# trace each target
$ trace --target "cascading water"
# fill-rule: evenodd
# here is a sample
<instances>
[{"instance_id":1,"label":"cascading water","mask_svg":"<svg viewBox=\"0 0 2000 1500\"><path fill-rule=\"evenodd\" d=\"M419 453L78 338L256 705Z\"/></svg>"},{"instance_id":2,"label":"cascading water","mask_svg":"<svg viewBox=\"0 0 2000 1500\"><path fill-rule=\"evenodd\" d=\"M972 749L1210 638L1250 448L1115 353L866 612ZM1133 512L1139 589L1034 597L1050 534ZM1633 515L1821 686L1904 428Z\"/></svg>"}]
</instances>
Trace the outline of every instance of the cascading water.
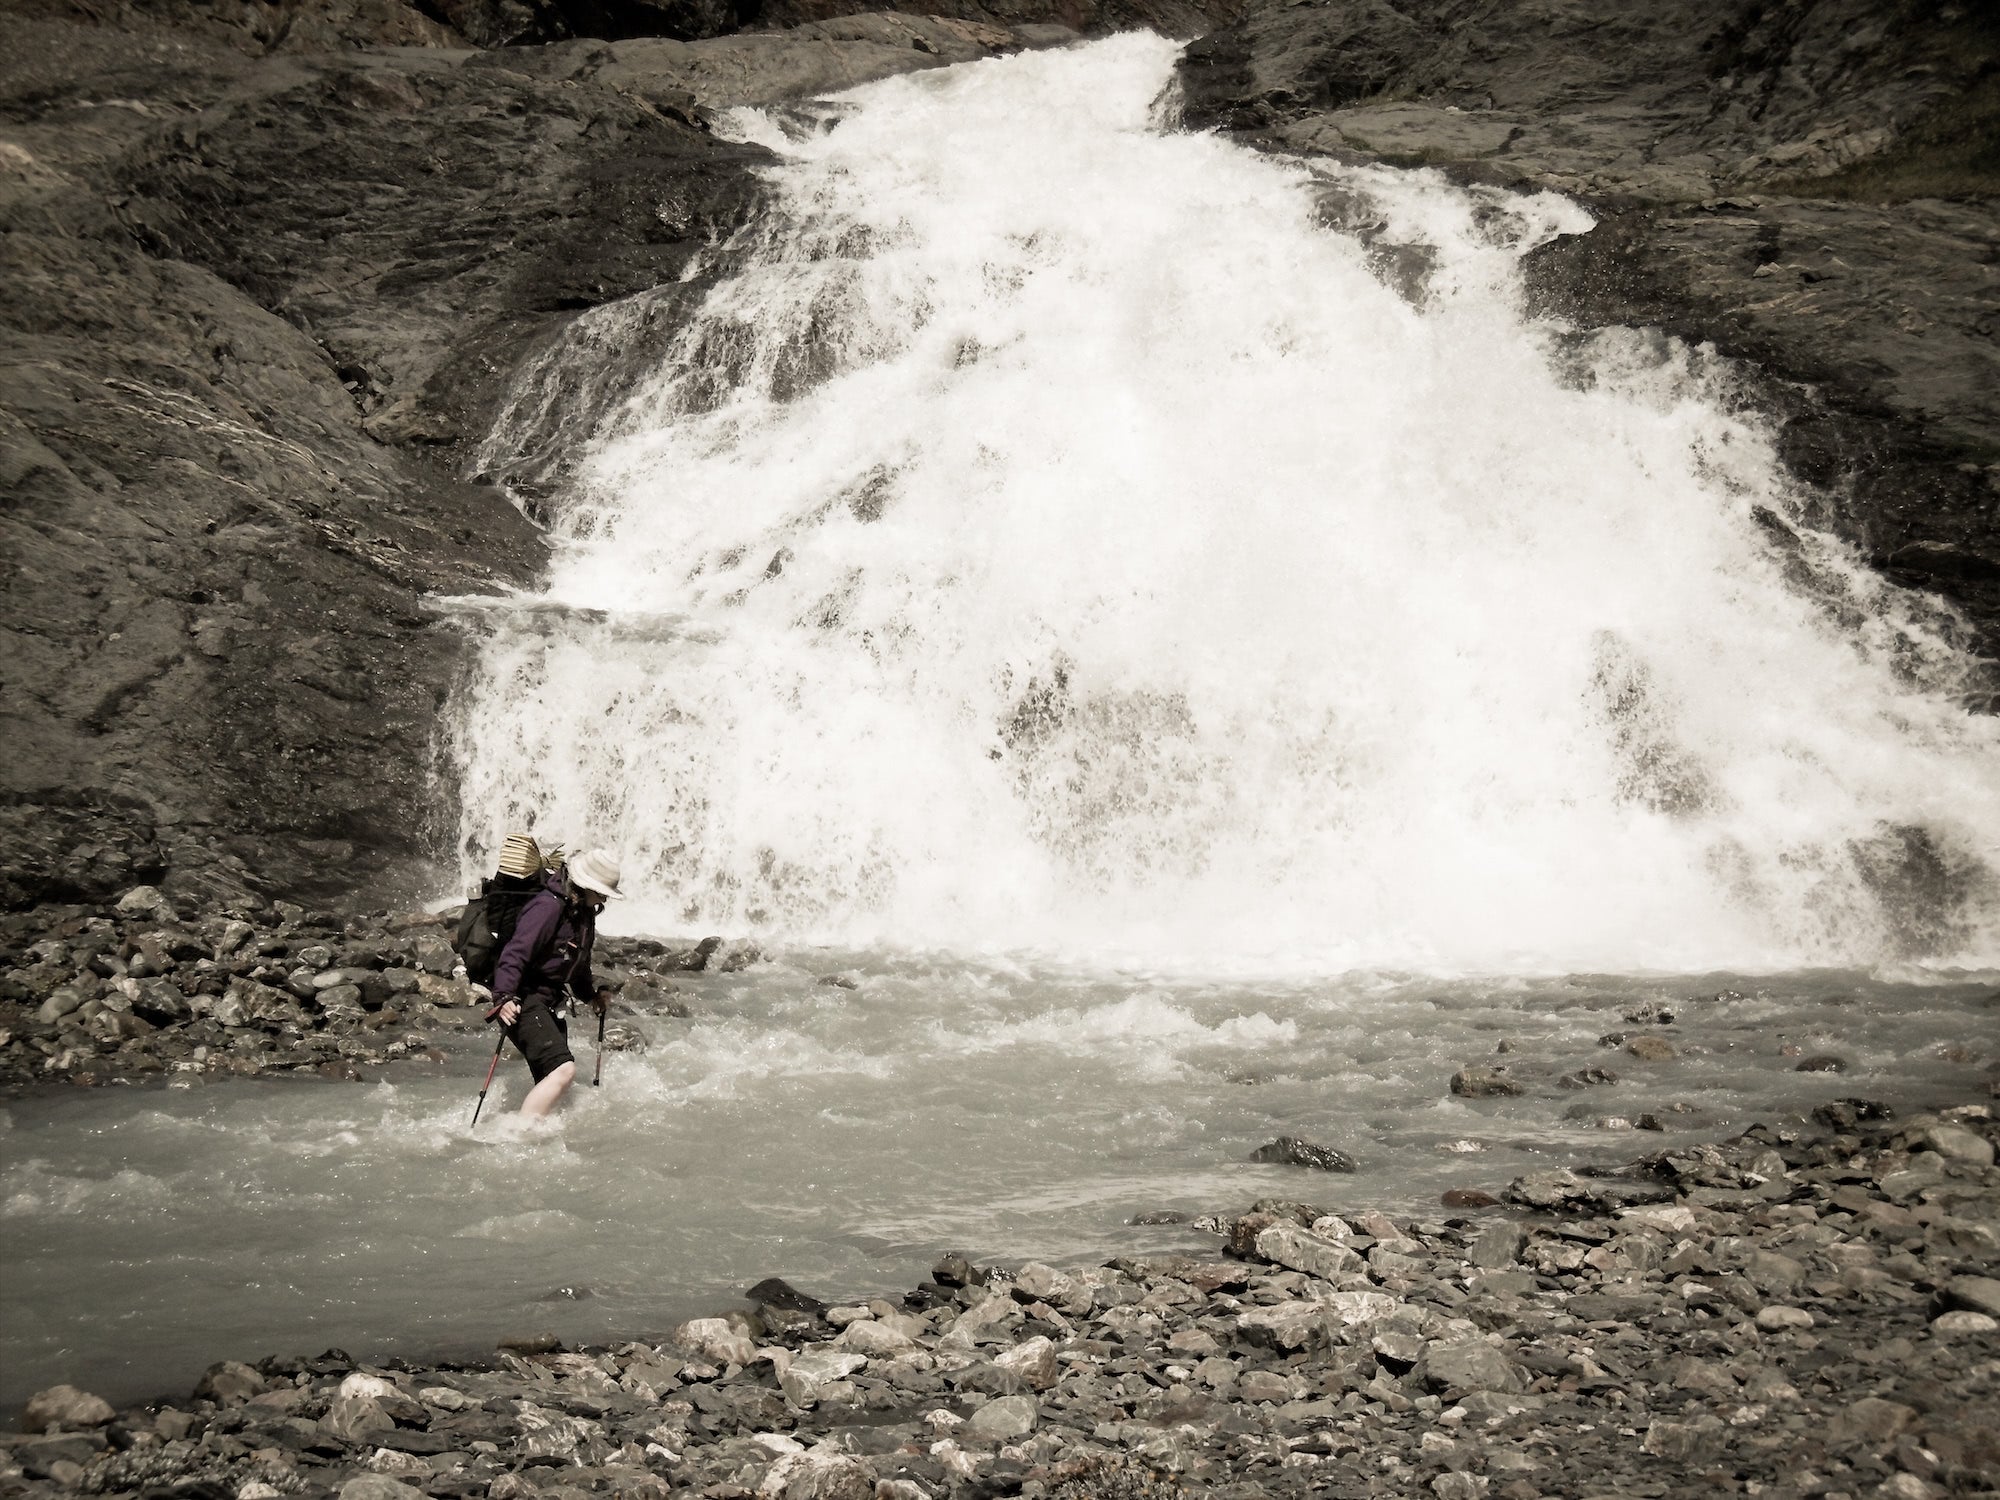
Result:
<instances>
[{"instance_id":1,"label":"cascading water","mask_svg":"<svg viewBox=\"0 0 2000 1500\"><path fill-rule=\"evenodd\" d=\"M546 597L470 604L492 629L460 726L469 872L511 825L618 841L630 871L619 926L760 936L768 962L673 979L678 1015L628 989L620 1020L644 1036L540 1133L505 1117L526 1076L509 1058L476 1134L466 1128L488 1041L469 1025L445 1065L399 1064L365 1089L301 1080L83 1092L0 1113L1 1406L63 1379L123 1400L187 1389L211 1360L322 1349L429 1354L529 1331L618 1340L725 1308L766 1274L838 1301L909 1287L944 1248L1065 1263L1215 1243L1199 1230L1129 1222L1142 1210L1233 1211L1261 1196L1435 1213L1440 1191L1724 1130L1859 1091L1899 1106L1988 1087L1991 974L1685 974L1687 966L1993 962L1994 726L1959 712L1946 632L1796 524L1762 434L1698 358L1629 333L1576 338L1522 318L1514 273L1523 247L1585 223L1572 205L1453 190L1430 176L1278 162L1158 126L1172 48L1134 37L875 85L803 114L737 118L778 154L775 212L699 279L591 313L520 382L488 465L553 518L560 546ZM1249 1162L1279 1134L1325 1141L1361 1160L1350 1178ZM1520 1098L1459 1099L1446 1080L1505 1039ZM1673 1058L1606 1053L1600 1037L1672 1014ZM1831 1052L1849 1072L1794 1071Z\"/></svg>"},{"instance_id":2,"label":"cascading water","mask_svg":"<svg viewBox=\"0 0 2000 1500\"><path fill-rule=\"evenodd\" d=\"M1523 317L1516 265L1524 249L1590 222L1567 201L1455 190L1433 175L1278 161L1161 125L1172 45L1128 38L873 84L817 115L737 114L733 129L774 149L776 207L633 392L590 408L591 372L641 346L665 292L597 311L525 376L487 454L500 474L557 474L548 607L501 618L467 702L460 736L469 870L510 826L596 831L624 846L644 925L824 941L1185 959L1221 951L1260 962L1487 970L1992 960L2000 812L1994 723L1963 713L1947 632L1780 517L1794 509L1763 434L1697 357L1627 332L1579 340Z\"/></svg>"}]
</instances>

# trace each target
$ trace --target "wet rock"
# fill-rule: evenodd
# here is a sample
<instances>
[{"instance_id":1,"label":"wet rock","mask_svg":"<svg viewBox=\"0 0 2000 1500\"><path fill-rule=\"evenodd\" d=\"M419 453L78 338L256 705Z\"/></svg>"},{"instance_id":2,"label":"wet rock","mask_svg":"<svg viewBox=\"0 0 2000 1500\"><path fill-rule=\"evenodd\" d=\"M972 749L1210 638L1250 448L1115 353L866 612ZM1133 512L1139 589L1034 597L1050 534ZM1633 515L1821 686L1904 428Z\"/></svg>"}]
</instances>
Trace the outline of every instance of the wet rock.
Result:
<instances>
[{"instance_id":1,"label":"wet rock","mask_svg":"<svg viewBox=\"0 0 2000 1500\"><path fill-rule=\"evenodd\" d=\"M193 1393L196 1399L211 1400L222 1406L238 1405L267 1389L265 1379L253 1368L240 1362L225 1360L210 1366L196 1386Z\"/></svg>"},{"instance_id":2,"label":"wet rock","mask_svg":"<svg viewBox=\"0 0 2000 1500\"><path fill-rule=\"evenodd\" d=\"M1665 1039L1657 1036L1641 1035L1626 1041L1624 1048L1627 1054L1645 1061L1664 1061L1676 1058L1679 1054L1678 1049Z\"/></svg>"},{"instance_id":3,"label":"wet rock","mask_svg":"<svg viewBox=\"0 0 2000 1500\"><path fill-rule=\"evenodd\" d=\"M39 1392L29 1398L23 1410L22 1423L24 1430L34 1432L96 1428L111 1422L116 1414L113 1408L100 1397L67 1384L59 1384Z\"/></svg>"},{"instance_id":4,"label":"wet rock","mask_svg":"<svg viewBox=\"0 0 2000 1500\"><path fill-rule=\"evenodd\" d=\"M1257 1148L1248 1159L1257 1163L1291 1165L1333 1172L1352 1173L1358 1170L1358 1163L1351 1157L1337 1150L1293 1137L1280 1137Z\"/></svg>"},{"instance_id":5,"label":"wet rock","mask_svg":"<svg viewBox=\"0 0 2000 1500\"><path fill-rule=\"evenodd\" d=\"M1472 1065L1461 1069L1451 1076L1449 1086L1451 1094L1467 1097L1495 1097L1518 1096L1524 1092L1523 1086L1507 1074L1504 1068L1497 1066Z\"/></svg>"},{"instance_id":6,"label":"wet rock","mask_svg":"<svg viewBox=\"0 0 2000 1500\"><path fill-rule=\"evenodd\" d=\"M1795 1065L1794 1071L1807 1072L1841 1073L1848 1071L1849 1065L1845 1059L1833 1054L1818 1054L1804 1058Z\"/></svg>"},{"instance_id":7,"label":"wet rock","mask_svg":"<svg viewBox=\"0 0 2000 1500\"><path fill-rule=\"evenodd\" d=\"M1610 1069L1594 1066L1576 1070L1559 1076L1557 1082L1560 1087L1573 1090L1614 1085L1619 1081L1617 1074Z\"/></svg>"},{"instance_id":8,"label":"wet rock","mask_svg":"<svg viewBox=\"0 0 2000 1500\"><path fill-rule=\"evenodd\" d=\"M1498 1206L1501 1200L1490 1193L1477 1189L1458 1188L1447 1190L1440 1195L1440 1202L1444 1207L1462 1209L1478 1209Z\"/></svg>"},{"instance_id":9,"label":"wet rock","mask_svg":"<svg viewBox=\"0 0 2000 1500\"><path fill-rule=\"evenodd\" d=\"M932 1267L931 1278L938 1285L955 1288L986 1285L986 1274L961 1253L950 1252L940 1258Z\"/></svg>"},{"instance_id":10,"label":"wet rock","mask_svg":"<svg viewBox=\"0 0 2000 1500\"><path fill-rule=\"evenodd\" d=\"M1891 1120L1896 1117L1891 1107L1877 1101L1854 1098L1820 1104L1813 1109L1813 1118L1818 1123L1835 1131L1852 1131L1859 1123Z\"/></svg>"},{"instance_id":11,"label":"wet rock","mask_svg":"<svg viewBox=\"0 0 2000 1500\"><path fill-rule=\"evenodd\" d=\"M822 1316L827 1312L827 1304L798 1290L780 1278L772 1277L761 1281L749 1288L745 1295L748 1300L762 1307L772 1307L804 1313L815 1317Z\"/></svg>"}]
</instances>

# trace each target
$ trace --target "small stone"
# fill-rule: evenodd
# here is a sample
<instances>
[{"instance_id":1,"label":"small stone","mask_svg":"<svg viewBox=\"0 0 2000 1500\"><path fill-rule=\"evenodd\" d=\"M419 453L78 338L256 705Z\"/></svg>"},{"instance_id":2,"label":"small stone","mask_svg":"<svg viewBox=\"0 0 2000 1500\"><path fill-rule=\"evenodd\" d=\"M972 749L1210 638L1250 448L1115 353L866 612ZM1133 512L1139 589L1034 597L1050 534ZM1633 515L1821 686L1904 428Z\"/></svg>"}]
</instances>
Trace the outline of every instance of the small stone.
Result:
<instances>
[{"instance_id":1,"label":"small stone","mask_svg":"<svg viewBox=\"0 0 2000 1500\"><path fill-rule=\"evenodd\" d=\"M748 1365L755 1356L755 1344L723 1318L692 1319L675 1330L673 1337L674 1344L686 1352L722 1365Z\"/></svg>"},{"instance_id":2,"label":"small stone","mask_svg":"<svg viewBox=\"0 0 2000 1500\"><path fill-rule=\"evenodd\" d=\"M1865 1397L1849 1405L1840 1424L1843 1433L1858 1434L1874 1444L1886 1444L1916 1421L1918 1413L1910 1406L1876 1397Z\"/></svg>"},{"instance_id":3,"label":"small stone","mask_svg":"<svg viewBox=\"0 0 2000 1500\"><path fill-rule=\"evenodd\" d=\"M989 1440L1003 1440L1021 1437L1033 1431L1039 1419L1039 1404L1032 1396L1013 1395L996 1398L977 1409L964 1424L964 1431L971 1436Z\"/></svg>"},{"instance_id":4,"label":"small stone","mask_svg":"<svg viewBox=\"0 0 2000 1500\"><path fill-rule=\"evenodd\" d=\"M1669 1041L1657 1036L1643 1035L1630 1039L1623 1048L1627 1054L1644 1061L1665 1061L1678 1057L1678 1050Z\"/></svg>"},{"instance_id":5,"label":"small stone","mask_svg":"<svg viewBox=\"0 0 2000 1500\"><path fill-rule=\"evenodd\" d=\"M1815 1107L1812 1113L1816 1122L1834 1131L1851 1131L1859 1122L1891 1120L1895 1118L1894 1110L1887 1104L1860 1098L1851 1098L1825 1103Z\"/></svg>"},{"instance_id":6,"label":"small stone","mask_svg":"<svg viewBox=\"0 0 2000 1500\"><path fill-rule=\"evenodd\" d=\"M1055 1344L1045 1336L1036 1336L997 1356L994 1361L996 1365L1015 1374L1033 1391L1046 1391L1058 1383L1061 1371L1057 1361Z\"/></svg>"},{"instance_id":7,"label":"small stone","mask_svg":"<svg viewBox=\"0 0 2000 1500\"><path fill-rule=\"evenodd\" d=\"M162 913L165 917L172 917L171 904L158 888L148 885L142 885L127 891L116 904L117 912L129 916L151 916Z\"/></svg>"},{"instance_id":8,"label":"small stone","mask_svg":"<svg viewBox=\"0 0 2000 1500\"><path fill-rule=\"evenodd\" d=\"M1461 1069L1450 1078L1449 1087L1452 1094L1464 1097L1508 1097L1522 1095L1524 1087L1509 1076L1498 1066L1473 1065Z\"/></svg>"},{"instance_id":9,"label":"small stone","mask_svg":"<svg viewBox=\"0 0 2000 1500\"><path fill-rule=\"evenodd\" d=\"M59 1384L32 1395L23 1409L23 1429L30 1432L41 1432L59 1429L76 1430L103 1426L115 1417L115 1410L100 1397L67 1384Z\"/></svg>"},{"instance_id":10,"label":"small stone","mask_svg":"<svg viewBox=\"0 0 2000 1500\"><path fill-rule=\"evenodd\" d=\"M1793 1071L1802 1072L1844 1073L1848 1071L1849 1065L1846 1060L1838 1056L1829 1054L1808 1056L1796 1064Z\"/></svg>"},{"instance_id":11,"label":"small stone","mask_svg":"<svg viewBox=\"0 0 2000 1500\"><path fill-rule=\"evenodd\" d=\"M375 1399L363 1396L338 1397L319 1420L318 1427L321 1433L340 1440L350 1446L361 1446L368 1433L389 1430L395 1425L393 1420Z\"/></svg>"},{"instance_id":12,"label":"small stone","mask_svg":"<svg viewBox=\"0 0 2000 1500\"><path fill-rule=\"evenodd\" d=\"M1441 1195L1440 1203L1447 1208L1478 1209L1498 1206L1501 1200L1484 1190L1459 1188L1447 1190Z\"/></svg>"},{"instance_id":13,"label":"small stone","mask_svg":"<svg viewBox=\"0 0 2000 1500\"><path fill-rule=\"evenodd\" d=\"M560 1352L564 1346L554 1333L538 1332L529 1334L506 1336L497 1341L496 1349L522 1355L533 1355Z\"/></svg>"},{"instance_id":14,"label":"small stone","mask_svg":"<svg viewBox=\"0 0 2000 1500\"><path fill-rule=\"evenodd\" d=\"M930 1278L938 1285L953 1288L984 1285L987 1280L987 1274L960 1252L948 1252L933 1265Z\"/></svg>"},{"instance_id":15,"label":"small stone","mask_svg":"<svg viewBox=\"0 0 2000 1500\"><path fill-rule=\"evenodd\" d=\"M1767 1332L1800 1329L1811 1329L1815 1324L1811 1314L1803 1309L1786 1306L1768 1306L1758 1311L1755 1317L1757 1327Z\"/></svg>"},{"instance_id":16,"label":"small stone","mask_svg":"<svg viewBox=\"0 0 2000 1500\"><path fill-rule=\"evenodd\" d=\"M266 1389L266 1381L254 1368L236 1361L221 1361L207 1370L193 1392L195 1398L210 1400L222 1406L239 1405Z\"/></svg>"},{"instance_id":17,"label":"small stone","mask_svg":"<svg viewBox=\"0 0 2000 1500\"><path fill-rule=\"evenodd\" d=\"M819 1400L828 1386L867 1366L869 1360L861 1354L824 1345L810 1346L796 1357L778 1378L787 1399L795 1406L808 1408Z\"/></svg>"},{"instance_id":18,"label":"small stone","mask_svg":"<svg viewBox=\"0 0 2000 1500\"><path fill-rule=\"evenodd\" d=\"M2000 1320L1986 1313L1964 1309L1943 1312L1929 1324L1933 1332L1946 1335L1990 1334L2000 1330Z\"/></svg>"},{"instance_id":19,"label":"small stone","mask_svg":"<svg viewBox=\"0 0 2000 1500\"><path fill-rule=\"evenodd\" d=\"M1619 1081L1618 1075L1610 1069L1597 1066L1592 1066L1561 1075L1557 1081L1559 1086L1565 1089L1573 1090L1614 1085Z\"/></svg>"},{"instance_id":20,"label":"small stone","mask_svg":"<svg viewBox=\"0 0 2000 1500\"><path fill-rule=\"evenodd\" d=\"M1990 1317L2000 1318L2000 1280L1981 1276L1964 1275L1951 1278L1939 1290L1939 1299L1947 1310L1963 1310L1985 1314Z\"/></svg>"},{"instance_id":21,"label":"small stone","mask_svg":"<svg viewBox=\"0 0 2000 1500\"><path fill-rule=\"evenodd\" d=\"M1497 1347L1479 1340L1455 1345L1433 1344L1426 1348L1419 1370L1427 1385L1434 1390L1477 1390L1516 1392L1523 1390L1527 1383L1522 1370Z\"/></svg>"},{"instance_id":22,"label":"small stone","mask_svg":"<svg viewBox=\"0 0 2000 1500\"><path fill-rule=\"evenodd\" d=\"M425 1492L384 1474L365 1473L348 1480L338 1490L338 1500L426 1500Z\"/></svg>"},{"instance_id":23,"label":"small stone","mask_svg":"<svg viewBox=\"0 0 2000 1500\"><path fill-rule=\"evenodd\" d=\"M1974 1131L1955 1125L1941 1124L1932 1127L1925 1132L1923 1142L1945 1159L1966 1162L1982 1167L1989 1167L1994 1164L1995 1150L1992 1143Z\"/></svg>"},{"instance_id":24,"label":"small stone","mask_svg":"<svg viewBox=\"0 0 2000 1500\"><path fill-rule=\"evenodd\" d=\"M1254 1252L1266 1260L1304 1274L1329 1280L1360 1272L1362 1265L1361 1255L1346 1246L1314 1234L1288 1221L1279 1221L1258 1233L1254 1242Z\"/></svg>"}]
</instances>

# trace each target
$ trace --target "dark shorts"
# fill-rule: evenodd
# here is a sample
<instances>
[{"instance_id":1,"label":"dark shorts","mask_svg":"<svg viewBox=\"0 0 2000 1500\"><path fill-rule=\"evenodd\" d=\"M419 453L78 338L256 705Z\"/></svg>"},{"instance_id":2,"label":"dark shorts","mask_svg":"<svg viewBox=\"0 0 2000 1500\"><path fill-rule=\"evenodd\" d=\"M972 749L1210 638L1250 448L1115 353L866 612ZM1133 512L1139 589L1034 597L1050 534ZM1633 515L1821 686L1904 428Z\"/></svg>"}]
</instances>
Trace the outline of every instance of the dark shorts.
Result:
<instances>
[{"instance_id":1,"label":"dark shorts","mask_svg":"<svg viewBox=\"0 0 2000 1500\"><path fill-rule=\"evenodd\" d=\"M538 1083L564 1063L574 1063L574 1058L568 1045L566 1018L555 1011L546 996L522 997L520 1014L507 1034L529 1065L533 1079Z\"/></svg>"}]
</instances>

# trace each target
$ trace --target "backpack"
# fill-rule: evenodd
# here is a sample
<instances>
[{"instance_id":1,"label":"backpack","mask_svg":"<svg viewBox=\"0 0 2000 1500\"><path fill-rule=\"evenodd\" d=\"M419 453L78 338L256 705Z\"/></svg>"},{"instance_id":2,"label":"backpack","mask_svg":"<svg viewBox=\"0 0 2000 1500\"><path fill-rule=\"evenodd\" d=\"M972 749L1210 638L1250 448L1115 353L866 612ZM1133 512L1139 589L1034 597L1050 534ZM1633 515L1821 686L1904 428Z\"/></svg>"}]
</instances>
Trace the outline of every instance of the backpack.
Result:
<instances>
[{"instance_id":1,"label":"backpack","mask_svg":"<svg viewBox=\"0 0 2000 1500\"><path fill-rule=\"evenodd\" d=\"M451 943L464 965L468 981L484 986L491 984L499 957L514 931L523 908L531 898L546 888L540 875L520 876L501 873L482 881L480 892L467 902Z\"/></svg>"}]
</instances>

